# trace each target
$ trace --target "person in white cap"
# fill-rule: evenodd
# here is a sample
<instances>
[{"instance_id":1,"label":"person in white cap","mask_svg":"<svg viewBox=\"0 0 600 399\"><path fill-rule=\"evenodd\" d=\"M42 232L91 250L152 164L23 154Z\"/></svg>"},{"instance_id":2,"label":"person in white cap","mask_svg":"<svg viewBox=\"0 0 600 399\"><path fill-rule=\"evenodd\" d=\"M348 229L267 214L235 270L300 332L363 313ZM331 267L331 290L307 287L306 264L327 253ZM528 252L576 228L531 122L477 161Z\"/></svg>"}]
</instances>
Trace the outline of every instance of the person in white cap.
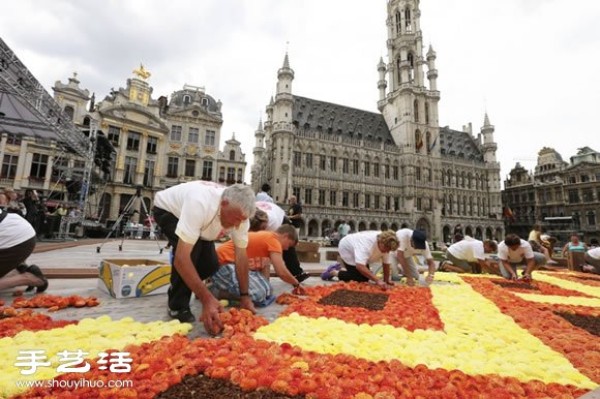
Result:
<instances>
[{"instance_id":1,"label":"person in white cap","mask_svg":"<svg viewBox=\"0 0 600 399\"><path fill-rule=\"evenodd\" d=\"M426 240L426 233L421 230L413 230L406 227L395 232L399 242L397 253L398 264L402 267L403 273L406 277L408 286L415 286L415 280L419 280L419 273L412 257L415 255L423 255L428 265L428 274L426 278L427 285L433 283L436 267L429 246Z\"/></svg>"}]
</instances>

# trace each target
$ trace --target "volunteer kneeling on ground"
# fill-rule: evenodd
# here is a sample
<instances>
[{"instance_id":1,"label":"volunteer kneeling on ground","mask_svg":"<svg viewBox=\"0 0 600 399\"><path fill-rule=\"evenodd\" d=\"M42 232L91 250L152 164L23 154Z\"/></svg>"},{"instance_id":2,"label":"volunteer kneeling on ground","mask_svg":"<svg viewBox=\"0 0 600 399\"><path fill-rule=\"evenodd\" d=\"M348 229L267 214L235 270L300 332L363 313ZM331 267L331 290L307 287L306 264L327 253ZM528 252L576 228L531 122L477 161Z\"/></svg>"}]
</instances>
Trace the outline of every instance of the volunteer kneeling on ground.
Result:
<instances>
[{"instance_id":1,"label":"volunteer kneeling on ground","mask_svg":"<svg viewBox=\"0 0 600 399\"><path fill-rule=\"evenodd\" d=\"M504 239L498 246L498 257L500 260L500 271L503 277L514 280L518 280L517 271L519 265L525 264L526 268L521 279L525 282L530 282L532 278L532 272L541 266L546 265L546 258L543 253L534 252L530 244L515 234L507 234Z\"/></svg>"},{"instance_id":2,"label":"volunteer kneeling on ground","mask_svg":"<svg viewBox=\"0 0 600 399\"><path fill-rule=\"evenodd\" d=\"M381 289L386 289L388 285L394 285L391 280L390 265L390 251L395 251L398 247L398 242L396 235L393 231L364 231L347 235L339 243L338 250L342 265L336 264L329 266L321 276L323 280L330 280L334 277L338 277L339 281L356 281L361 282L374 281ZM369 263L373 263L381 261L383 266L383 280L381 280L369 269ZM344 266L347 270L340 270Z\"/></svg>"},{"instance_id":3,"label":"volunteer kneeling on ground","mask_svg":"<svg viewBox=\"0 0 600 399\"><path fill-rule=\"evenodd\" d=\"M583 266L583 271L586 272L600 274L600 247L596 247L589 250L585 253L584 258L587 264Z\"/></svg>"},{"instance_id":4,"label":"volunteer kneeling on ground","mask_svg":"<svg viewBox=\"0 0 600 399\"><path fill-rule=\"evenodd\" d=\"M448 249L446 254L447 260L441 262L438 270L461 273L480 273L484 271L491 274L500 274L497 266L495 267L486 260L485 253L496 253L498 246L494 241L490 240L481 241L465 235L464 239L451 245Z\"/></svg>"},{"instance_id":5,"label":"volunteer kneeling on ground","mask_svg":"<svg viewBox=\"0 0 600 399\"><path fill-rule=\"evenodd\" d=\"M428 244L426 240L426 233L421 230L412 230L408 228L403 228L396 232L399 244L397 252L397 256L398 264L403 268L403 274L407 277L407 286L415 286L415 280L419 281L419 272L413 260L413 255L423 255L428 265L428 274L426 278L427 284L431 284L434 278L436 267Z\"/></svg>"},{"instance_id":6,"label":"volunteer kneeling on ground","mask_svg":"<svg viewBox=\"0 0 600 399\"><path fill-rule=\"evenodd\" d=\"M35 231L29 222L19 215L14 213L8 213L4 210L0 209L0 290L21 286L28 286L27 291L37 287L36 292L40 293L46 290L48 286L48 282L37 265L26 266L23 262L28 258L35 248L36 242L36 235Z\"/></svg>"},{"instance_id":7,"label":"volunteer kneeling on ground","mask_svg":"<svg viewBox=\"0 0 600 399\"><path fill-rule=\"evenodd\" d=\"M256 201L256 212L254 216L250 221L250 231L259 231L263 230L272 231L276 231L281 225L288 224L292 224L282 208L273 203L261 201ZM292 275L300 282L305 280L311 276L302 269L296 251L295 246L291 246L286 250L285 248L282 255L285 265Z\"/></svg>"},{"instance_id":8,"label":"volunteer kneeling on ground","mask_svg":"<svg viewBox=\"0 0 600 399\"><path fill-rule=\"evenodd\" d=\"M272 286L269 282L270 272L270 264L272 263L276 273L281 279L294 287L293 293L298 294L305 293L299 282L287 269L282 256L282 252L297 244L298 238L295 228L291 225L282 225L274 232L270 231L248 232L248 241L247 252L250 267L249 282L249 295L256 306L267 306L270 300L274 299ZM212 277L211 291L218 299L232 299L236 300L240 298L240 292L239 283L235 271L235 262L234 245L231 240L216 248L220 268Z\"/></svg>"}]
</instances>

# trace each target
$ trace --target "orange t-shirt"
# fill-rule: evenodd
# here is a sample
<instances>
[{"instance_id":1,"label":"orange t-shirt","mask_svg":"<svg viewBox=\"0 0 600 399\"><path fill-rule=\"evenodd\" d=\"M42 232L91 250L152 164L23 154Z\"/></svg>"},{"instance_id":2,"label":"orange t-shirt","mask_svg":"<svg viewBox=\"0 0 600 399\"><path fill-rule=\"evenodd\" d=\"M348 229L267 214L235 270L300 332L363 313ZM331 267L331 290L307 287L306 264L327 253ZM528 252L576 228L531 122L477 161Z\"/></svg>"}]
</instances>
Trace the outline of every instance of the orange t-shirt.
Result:
<instances>
[{"instance_id":1,"label":"orange t-shirt","mask_svg":"<svg viewBox=\"0 0 600 399\"><path fill-rule=\"evenodd\" d=\"M257 232L248 232L248 245L246 249L250 267L251 270L262 270L262 258L268 258L271 252L282 253L282 247L275 232L267 231L261 231ZM235 263L235 252L233 243L231 240L218 247L216 251L218 257L219 265L222 265L230 263Z\"/></svg>"}]
</instances>

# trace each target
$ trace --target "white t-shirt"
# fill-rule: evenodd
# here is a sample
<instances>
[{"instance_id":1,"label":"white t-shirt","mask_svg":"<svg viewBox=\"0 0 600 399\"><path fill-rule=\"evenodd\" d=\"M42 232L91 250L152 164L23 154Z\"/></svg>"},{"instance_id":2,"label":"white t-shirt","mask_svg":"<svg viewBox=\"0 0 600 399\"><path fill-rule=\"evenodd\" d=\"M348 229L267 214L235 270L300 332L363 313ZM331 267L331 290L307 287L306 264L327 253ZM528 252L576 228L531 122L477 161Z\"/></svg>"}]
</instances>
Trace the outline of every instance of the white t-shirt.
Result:
<instances>
[{"instance_id":1,"label":"white t-shirt","mask_svg":"<svg viewBox=\"0 0 600 399\"><path fill-rule=\"evenodd\" d=\"M469 236L465 236L464 239L451 245L448 249L448 252L452 254L455 258L467 261L468 262L474 262L485 259L484 247L483 242L475 239Z\"/></svg>"},{"instance_id":2,"label":"white t-shirt","mask_svg":"<svg viewBox=\"0 0 600 399\"><path fill-rule=\"evenodd\" d=\"M156 193L154 205L175 215L179 220L175 232L182 241L191 244L195 244L199 238L212 242L226 234L230 234L235 246L241 248L247 248L249 223L247 219L236 228L224 230L219 215L221 198L225 187L213 182L201 181L192 181L171 187Z\"/></svg>"},{"instance_id":3,"label":"white t-shirt","mask_svg":"<svg viewBox=\"0 0 600 399\"><path fill-rule=\"evenodd\" d=\"M20 244L36 236L36 233L30 223L18 214L11 213L7 213L5 218L0 224L0 249L7 249Z\"/></svg>"},{"instance_id":4,"label":"white t-shirt","mask_svg":"<svg viewBox=\"0 0 600 399\"><path fill-rule=\"evenodd\" d=\"M514 251L509 248L503 240L498 246L498 257L500 260L507 261L511 263L516 263L521 262L525 259L530 259L534 258L533 250L530 244L526 240L520 239L521 243L519 247Z\"/></svg>"},{"instance_id":5,"label":"white t-shirt","mask_svg":"<svg viewBox=\"0 0 600 399\"><path fill-rule=\"evenodd\" d=\"M381 261L382 263L389 264L390 260L389 252L382 254L378 247L377 237L382 231L363 231L345 236L338 244L338 252L343 261L347 264L355 266L358 264L366 265L375 262Z\"/></svg>"},{"instance_id":6,"label":"white t-shirt","mask_svg":"<svg viewBox=\"0 0 600 399\"><path fill-rule=\"evenodd\" d=\"M592 258L600 260L600 247L596 247L589 250L588 250L587 254Z\"/></svg>"},{"instance_id":7,"label":"white t-shirt","mask_svg":"<svg viewBox=\"0 0 600 399\"><path fill-rule=\"evenodd\" d=\"M268 231L274 231L278 229L282 224L285 215L285 211L282 208L275 204L270 202L258 201L260 202L256 202L256 208L261 210L265 212L268 216L268 223L266 229Z\"/></svg>"},{"instance_id":8,"label":"white t-shirt","mask_svg":"<svg viewBox=\"0 0 600 399\"><path fill-rule=\"evenodd\" d=\"M256 201L267 202L274 203L273 199L268 193L261 191L256 194Z\"/></svg>"},{"instance_id":9,"label":"white t-shirt","mask_svg":"<svg viewBox=\"0 0 600 399\"><path fill-rule=\"evenodd\" d=\"M413 248L411 242L413 230L406 228L397 231L396 234L399 242L398 251L404 251L404 257L409 258L415 255L421 255L428 259L433 259L432 255L430 251L429 245L426 241L426 248L421 250Z\"/></svg>"}]
</instances>

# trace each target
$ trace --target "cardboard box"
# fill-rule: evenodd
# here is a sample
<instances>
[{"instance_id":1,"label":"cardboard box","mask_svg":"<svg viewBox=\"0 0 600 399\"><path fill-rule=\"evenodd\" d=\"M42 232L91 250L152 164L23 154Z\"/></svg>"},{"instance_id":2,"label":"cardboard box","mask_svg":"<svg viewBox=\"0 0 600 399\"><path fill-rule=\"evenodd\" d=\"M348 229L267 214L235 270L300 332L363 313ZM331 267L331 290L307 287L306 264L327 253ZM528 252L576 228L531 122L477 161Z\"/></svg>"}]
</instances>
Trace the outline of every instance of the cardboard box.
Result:
<instances>
[{"instance_id":1,"label":"cardboard box","mask_svg":"<svg viewBox=\"0 0 600 399\"><path fill-rule=\"evenodd\" d=\"M315 242L299 241L295 248L296 248L296 252L315 252L319 251L319 244Z\"/></svg>"},{"instance_id":2,"label":"cardboard box","mask_svg":"<svg viewBox=\"0 0 600 399\"><path fill-rule=\"evenodd\" d=\"M101 261L99 268L99 275L98 288L116 298L125 298L140 297L150 295L166 293L170 284L171 266L165 263L156 260L138 259L106 259Z\"/></svg>"},{"instance_id":3,"label":"cardboard box","mask_svg":"<svg viewBox=\"0 0 600 399\"><path fill-rule=\"evenodd\" d=\"M298 252L297 255L298 255L298 259L300 262L313 263L320 263L320 253L318 252Z\"/></svg>"}]
</instances>

